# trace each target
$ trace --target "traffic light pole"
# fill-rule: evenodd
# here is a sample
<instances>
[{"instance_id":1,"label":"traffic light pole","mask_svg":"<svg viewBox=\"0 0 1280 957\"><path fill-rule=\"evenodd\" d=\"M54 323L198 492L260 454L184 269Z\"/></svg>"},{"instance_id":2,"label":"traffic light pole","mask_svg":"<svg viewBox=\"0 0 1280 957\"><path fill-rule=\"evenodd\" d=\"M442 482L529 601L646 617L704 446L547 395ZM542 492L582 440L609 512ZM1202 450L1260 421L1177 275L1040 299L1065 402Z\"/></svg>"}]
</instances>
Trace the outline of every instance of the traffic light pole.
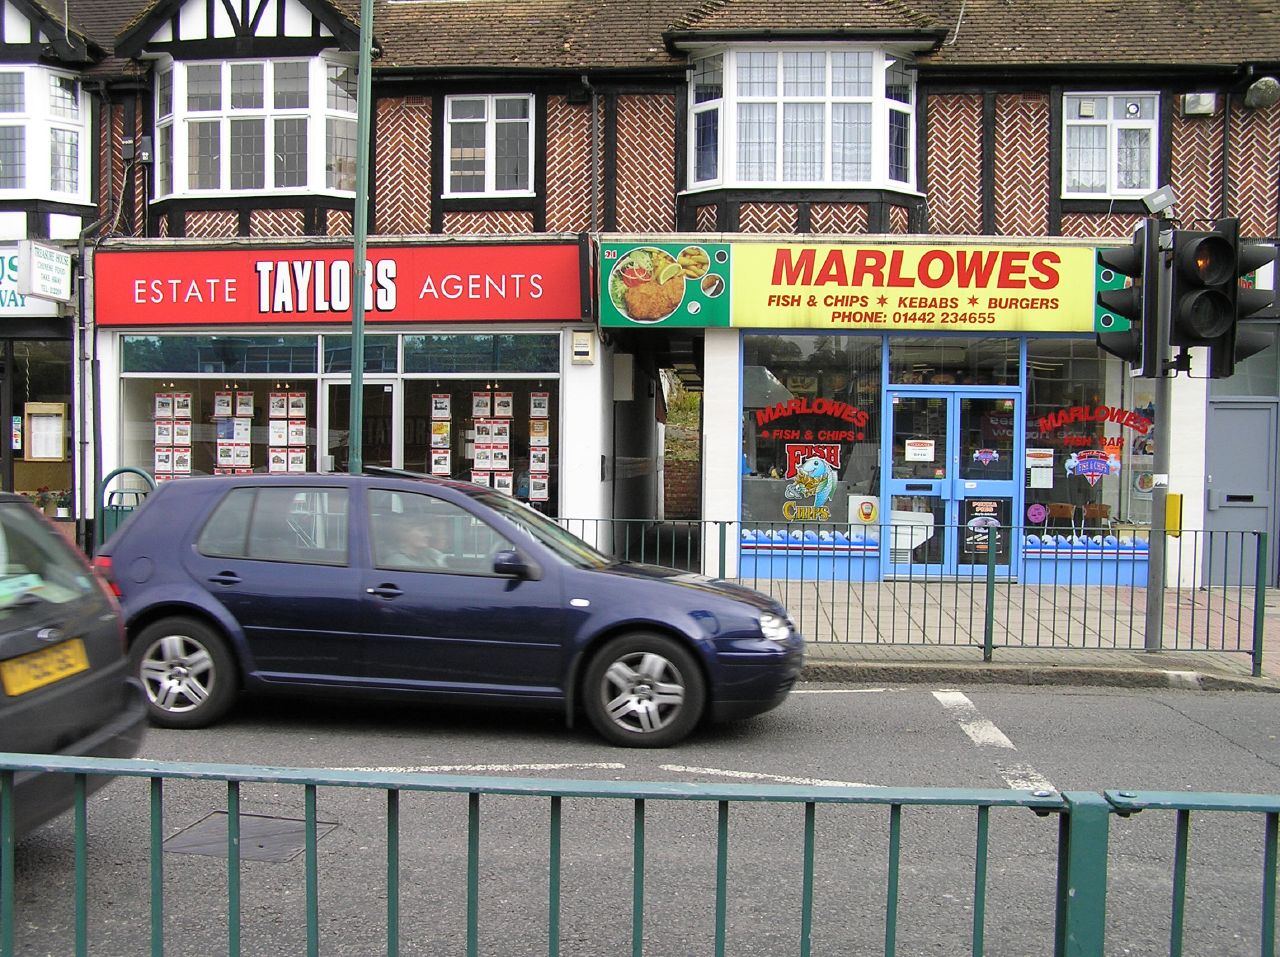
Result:
<instances>
[{"instance_id":1,"label":"traffic light pole","mask_svg":"<svg viewBox=\"0 0 1280 957\"><path fill-rule=\"evenodd\" d=\"M1166 528L1166 505L1171 457L1172 428L1171 423L1171 384L1172 372L1170 360L1171 292L1172 288L1170 254L1173 234L1167 230L1160 233L1159 246L1158 301L1155 342L1151 344L1156 354L1154 387L1153 468L1152 511L1149 543L1144 638L1144 650L1154 652L1162 650L1167 539Z\"/></svg>"}]
</instances>

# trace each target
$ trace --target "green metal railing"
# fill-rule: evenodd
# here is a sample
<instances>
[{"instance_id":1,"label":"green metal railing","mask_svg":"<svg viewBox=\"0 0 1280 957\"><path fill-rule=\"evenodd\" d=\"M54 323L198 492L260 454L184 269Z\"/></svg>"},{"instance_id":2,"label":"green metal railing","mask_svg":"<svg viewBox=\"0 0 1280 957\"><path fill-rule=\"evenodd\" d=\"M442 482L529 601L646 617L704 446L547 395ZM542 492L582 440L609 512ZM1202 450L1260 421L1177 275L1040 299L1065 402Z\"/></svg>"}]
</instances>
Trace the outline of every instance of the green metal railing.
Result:
<instances>
[{"instance_id":1,"label":"green metal railing","mask_svg":"<svg viewBox=\"0 0 1280 957\"><path fill-rule=\"evenodd\" d=\"M291 892L278 873L267 883L245 880L240 824L247 791L263 785L276 808L295 806L288 796L301 793L306 845L300 881L306 954L333 952L438 952L423 936L447 927L468 957L503 948L527 953L542 938L551 957L566 945L565 923L573 922L573 948L602 953L625 905L607 913L593 883L565 879L606 846L629 849L629 949L633 957L669 951L646 920L659 898L706 919L705 950L683 944L680 952L732 953L899 952L917 931L923 906L930 940L956 939L955 952L1053 953L1056 957L1090 957L1117 952L1109 936L1134 953L1154 953L1140 935L1158 932L1174 956L1206 933L1229 934L1236 954L1260 924L1257 953L1275 957L1278 796L1216 794L836 786L722 785L482 777L0 754L0 955L4 957L48 946L32 938L56 880L24 894L24 879L40 879L41 861L16 868L12 806L16 775L33 770L75 776L73 940L55 944L88 955L106 926L130 922L117 894L108 904L91 895L89 841L85 778L91 774L119 775L109 808L122 814L130 784L149 818L148 839L134 862L112 857L112 885L132 863L146 867L148 919L133 921L148 934L150 955L163 957L168 926L181 927L181 948L240 954L250 916L271 922L273 936L289 933L260 912ZM1191 813L1229 812L1263 816L1260 918L1215 911L1207 930L1187 927ZM381 882L385 908L377 947L344 939L350 920L323 921L322 869L353 866L347 847L321 848L318 829L320 797L355 790L382 806L385 848L361 847L359 887ZM225 905L198 891L200 909L173 919L169 907L186 902L165 874L165 810L181 787L224 787L226 815ZM1149 927L1155 908L1148 894L1133 906L1108 907L1130 884L1121 822L1164 810L1176 813L1171 866L1158 848L1170 846L1166 830L1143 846L1143 892L1162 882L1170 891L1167 929ZM464 844L461 875L431 871L433 879L463 889L464 912L428 903L429 884L406 878L401 865L406 833L429 845ZM787 941L766 945L735 928L775 902L789 911ZM542 865L521 863L517 888L494 888L498 865L516 854L511 827L523 841L539 844ZM966 879L941 878L947 897L963 904L946 929L934 925L939 889L920 879L942 865L965 870ZM516 922L522 940L497 942L482 918L495 910L542 911L541 920ZM734 855L734 838L751 827L769 843L770 859ZM854 890L878 901L859 919L847 919ZM453 816L415 802L426 793L459 809ZM687 807L673 840L669 815L674 804ZM1109 884L1107 870L1123 862L1127 875ZM955 843L967 817L970 852ZM406 946L405 923L411 913L418 933ZM1234 883L1229 896L1236 905L1247 895ZM1237 866L1248 855L1227 848Z\"/></svg>"},{"instance_id":2,"label":"green metal railing","mask_svg":"<svg viewBox=\"0 0 1280 957\"><path fill-rule=\"evenodd\" d=\"M1038 648L1134 651L1150 649L1146 639L1146 572L1148 548L1144 532L1112 532L1106 529L987 528L976 538L968 527L930 527L930 537L921 543L919 525L861 526L788 523L754 523L745 532L740 522L560 519L568 529L624 560L669 565L736 580L780 599L809 641L818 643L959 646L981 648L988 661L997 648ZM1250 655L1253 675L1260 675L1266 627L1268 550L1267 533L1185 531L1167 542L1164 628L1155 644L1164 651L1223 652ZM944 566L939 545L945 535L962 541L963 563ZM889 543L890 573L882 576L881 544ZM1049 546L1028 542L1058 532ZM1020 561L1010 562L1016 539Z\"/></svg>"}]
</instances>

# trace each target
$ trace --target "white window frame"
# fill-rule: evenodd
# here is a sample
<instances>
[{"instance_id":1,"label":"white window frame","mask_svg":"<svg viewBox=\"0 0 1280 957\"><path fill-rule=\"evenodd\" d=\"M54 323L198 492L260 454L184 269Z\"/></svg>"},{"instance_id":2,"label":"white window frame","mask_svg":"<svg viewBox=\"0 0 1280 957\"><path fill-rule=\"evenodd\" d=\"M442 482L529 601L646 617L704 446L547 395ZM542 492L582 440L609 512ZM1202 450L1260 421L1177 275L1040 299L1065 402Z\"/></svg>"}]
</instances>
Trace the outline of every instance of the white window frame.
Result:
<instances>
[{"instance_id":1,"label":"white window frame","mask_svg":"<svg viewBox=\"0 0 1280 957\"><path fill-rule=\"evenodd\" d=\"M915 117L918 90L911 74L910 103L889 99L886 94L886 77L890 65L911 58L906 54L864 45L756 44L702 49L690 54L695 64L687 90L687 193L715 188L882 189L917 194L916 171L919 132ZM815 102L823 105L824 136L821 178L790 181L783 176L783 103ZM776 176L766 179L746 180L738 172L738 106L745 103L778 103L775 115ZM868 104L871 117L870 176L864 179L835 179L832 173L833 130L832 104ZM781 78L784 53L817 53L826 56L826 92L820 97L798 97L784 94ZM832 95L831 55L837 53L867 53L871 55L871 87L869 95ZM738 95L738 58L744 54L760 52L775 53L779 80L774 96ZM697 180L697 117L718 110L717 176L704 180ZM906 180L897 180L890 177L889 148L889 118L892 111L906 116L910 129ZM695 102L696 62L708 57L721 57L722 96L699 103Z\"/></svg>"},{"instance_id":2,"label":"white window frame","mask_svg":"<svg viewBox=\"0 0 1280 957\"><path fill-rule=\"evenodd\" d=\"M1158 164L1160 124L1160 94L1154 91L1072 91L1063 94L1062 127L1063 146L1060 175L1061 197L1065 199L1087 199L1099 200L1140 198L1156 188ZM1073 127L1093 127L1107 129L1107 175L1105 189L1098 191L1073 191L1068 187L1067 146L1069 130ZM1119 138L1121 130L1149 130L1151 144L1147 173L1147 183L1138 188L1123 188L1119 187ZM1086 119L1070 118L1067 102L1075 99L1106 99L1108 103L1108 116L1104 119ZM1133 100L1140 98L1151 98L1155 102L1151 119L1116 118L1112 115L1116 101Z\"/></svg>"},{"instance_id":3,"label":"white window frame","mask_svg":"<svg viewBox=\"0 0 1280 957\"><path fill-rule=\"evenodd\" d=\"M443 173L442 196L446 198L458 198L531 197L535 195L534 188L535 167L539 159L534 150L536 118L535 99L532 94L460 94L445 96L443 124ZM485 148L484 189L479 191L456 191L452 189L451 161L452 137L451 106L455 101L480 100L485 101ZM527 149L529 160L525 183L519 188L499 190L496 186L496 131L498 123L511 121L498 121L496 105L499 100L521 100L527 103L528 111Z\"/></svg>"},{"instance_id":4,"label":"white window frame","mask_svg":"<svg viewBox=\"0 0 1280 957\"><path fill-rule=\"evenodd\" d=\"M354 58L327 54L316 57L250 58L197 61L175 61L167 58L157 64L153 95L155 107L156 154L153 175L153 201L224 194L258 196L312 194L352 196L355 190L328 186L331 163L327 151L327 131L331 120L356 122L355 110L332 109L328 104L328 79L330 67L355 68ZM263 188L232 189L230 183L231 119L264 119L266 165ZM275 187L275 169L272 161L276 119L295 118L307 119L307 152L305 178L302 185ZM211 121L219 122L219 185L205 189L191 186L189 136L190 124ZM307 63L307 107L277 109L273 103L275 66L282 63ZM219 66L222 92L220 109L196 112L187 108L187 68ZM263 68L263 106L259 108L231 108L231 65L261 64ZM171 79L172 111L164 115L159 100L160 76L167 73ZM172 169L172 190L165 191L161 180L162 148L168 148Z\"/></svg>"},{"instance_id":5,"label":"white window frame","mask_svg":"<svg viewBox=\"0 0 1280 957\"><path fill-rule=\"evenodd\" d=\"M90 101L78 76L74 73L37 66L15 64L0 66L0 73L19 74L23 77L23 107L21 111L0 113L0 126L24 128L25 179L21 186L0 187L0 197L42 198L59 202L90 203L91 155L94 145L90 137L91 117ZM55 189L53 183L52 141L54 130L75 134L77 143L76 186L74 190ZM76 117L59 116L54 114L51 84L55 77L72 81Z\"/></svg>"}]
</instances>

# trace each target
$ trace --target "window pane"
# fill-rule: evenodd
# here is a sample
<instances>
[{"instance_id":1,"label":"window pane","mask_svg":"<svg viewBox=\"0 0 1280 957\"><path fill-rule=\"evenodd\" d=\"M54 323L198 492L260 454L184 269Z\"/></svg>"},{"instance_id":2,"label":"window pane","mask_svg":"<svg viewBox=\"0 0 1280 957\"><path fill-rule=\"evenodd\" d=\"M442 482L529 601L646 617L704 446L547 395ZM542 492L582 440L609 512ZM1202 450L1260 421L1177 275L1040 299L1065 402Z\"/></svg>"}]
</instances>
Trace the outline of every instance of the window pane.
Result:
<instances>
[{"instance_id":1,"label":"window pane","mask_svg":"<svg viewBox=\"0 0 1280 957\"><path fill-rule=\"evenodd\" d=\"M693 96L695 104L722 98L723 94L723 56L715 56L701 59L695 62L695 70L693 76Z\"/></svg>"},{"instance_id":2,"label":"window pane","mask_svg":"<svg viewBox=\"0 0 1280 957\"><path fill-rule=\"evenodd\" d=\"M909 182L909 171L911 132L911 115L898 110L889 110L889 174L891 179L900 182Z\"/></svg>"},{"instance_id":3,"label":"window pane","mask_svg":"<svg viewBox=\"0 0 1280 957\"><path fill-rule=\"evenodd\" d=\"M355 113L357 106L357 71L353 68L342 66L328 65L327 70L327 105L329 109Z\"/></svg>"},{"instance_id":4,"label":"window pane","mask_svg":"<svg viewBox=\"0 0 1280 957\"><path fill-rule=\"evenodd\" d=\"M872 54L868 52L836 52L831 55L832 77L832 94L837 97L872 96Z\"/></svg>"},{"instance_id":5,"label":"window pane","mask_svg":"<svg viewBox=\"0 0 1280 957\"><path fill-rule=\"evenodd\" d=\"M286 62L274 64L274 105L276 109L305 109L309 106L308 87L308 64L304 62Z\"/></svg>"},{"instance_id":6,"label":"window pane","mask_svg":"<svg viewBox=\"0 0 1280 957\"><path fill-rule=\"evenodd\" d=\"M450 146L449 171L451 192L483 192L485 187L484 177L485 163L485 127L483 123L463 123L455 122L450 124Z\"/></svg>"},{"instance_id":7,"label":"window pane","mask_svg":"<svg viewBox=\"0 0 1280 957\"><path fill-rule=\"evenodd\" d=\"M487 114L486 107L486 101L482 99L456 99L449 100L449 119L454 120L485 119Z\"/></svg>"},{"instance_id":8,"label":"window pane","mask_svg":"<svg viewBox=\"0 0 1280 957\"><path fill-rule=\"evenodd\" d=\"M249 520L257 491L251 487L232 490L216 508L198 538L197 549L203 555L218 557L244 557L247 553L247 536Z\"/></svg>"},{"instance_id":9,"label":"window pane","mask_svg":"<svg viewBox=\"0 0 1280 957\"><path fill-rule=\"evenodd\" d=\"M1071 120L1076 119L1103 120L1108 118L1108 99L1104 97L1078 96L1064 96L1064 114L1066 119Z\"/></svg>"},{"instance_id":10,"label":"window pane","mask_svg":"<svg viewBox=\"0 0 1280 957\"><path fill-rule=\"evenodd\" d=\"M1065 129L1064 174L1067 192L1104 193L1107 187L1107 132L1105 126L1070 125Z\"/></svg>"},{"instance_id":11,"label":"window pane","mask_svg":"<svg viewBox=\"0 0 1280 957\"><path fill-rule=\"evenodd\" d=\"M495 132L495 169L494 184L496 190L522 190L529 188L529 154L528 121L498 123Z\"/></svg>"},{"instance_id":12,"label":"window pane","mask_svg":"<svg viewBox=\"0 0 1280 957\"><path fill-rule=\"evenodd\" d=\"M317 372L316 336L171 336L135 335L122 337L122 370L126 372L184 373L208 373L223 374L256 372L301 374Z\"/></svg>"},{"instance_id":13,"label":"window pane","mask_svg":"<svg viewBox=\"0 0 1280 957\"><path fill-rule=\"evenodd\" d=\"M260 189L265 186L265 120L259 119L230 120L230 188L235 190Z\"/></svg>"},{"instance_id":14,"label":"window pane","mask_svg":"<svg viewBox=\"0 0 1280 957\"><path fill-rule=\"evenodd\" d=\"M1139 120L1155 120L1156 99L1152 96L1113 97L1112 117L1116 119Z\"/></svg>"},{"instance_id":15,"label":"window pane","mask_svg":"<svg viewBox=\"0 0 1280 957\"><path fill-rule=\"evenodd\" d=\"M719 108L705 110L695 114L695 178L698 182L716 180L719 175L718 165L719 141Z\"/></svg>"},{"instance_id":16,"label":"window pane","mask_svg":"<svg viewBox=\"0 0 1280 957\"><path fill-rule=\"evenodd\" d=\"M157 172L157 191L160 196L165 196L173 193L173 165L172 132L171 126L157 127L157 148L156 152Z\"/></svg>"},{"instance_id":17,"label":"window pane","mask_svg":"<svg viewBox=\"0 0 1280 957\"><path fill-rule=\"evenodd\" d=\"M393 373L397 371L397 337L393 335L365 335L364 340L364 370L368 373ZM323 373L350 372L352 351L351 336L326 334L324 338L323 357Z\"/></svg>"},{"instance_id":18,"label":"window pane","mask_svg":"<svg viewBox=\"0 0 1280 957\"><path fill-rule=\"evenodd\" d=\"M328 188L344 190L355 190L356 141L356 133L357 125L355 121L335 118L328 118L326 125L326 184Z\"/></svg>"},{"instance_id":19,"label":"window pane","mask_svg":"<svg viewBox=\"0 0 1280 957\"><path fill-rule=\"evenodd\" d=\"M66 119L79 119L80 114L79 85L75 79L68 77L56 75L50 75L50 109L51 115Z\"/></svg>"},{"instance_id":20,"label":"window pane","mask_svg":"<svg viewBox=\"0 0 1280 957\"><path fill-rule=\"evenodd\" d=\"M891 61L886 71L886 97L890 100L903 103L911 103L913 82L911 75L905 68L901 61Z\"/></svg>"},{"instance_id":21,"label":"window pane","mask_svg":"<svg viewBox=\"0 0 1280 957\"><path fill-rule=\"evenodd\" d=\"M1118 153L1117 186L1121 189L1147 189L1153 186L1151 179L1151 151L1152 129L1129 129L1123 128L1118 131Z\"/></svg>"},{"instance_id":22,"label":"window pane","mask_svg":"<svg viewBox=\"0 0 1280 957\"><path fill-rule=\"evenodd\" d=\"M25 186L25 130L21 127L0 127L0 188L19 188Z\"/></svg>"},{"instance_id":23,"label":"window pane","mask_svg":"<svg viewBox=\"0 0 1280 957\"><path fill-rule=\"evenodd\" d=\"M738 108L738 177L745 181L762 181L776 178L776 106L771 103L759 104L740 104Z\"/></svg>"},{"instance_id":24,"label":"window pane","mask_svg":"<svg viewBox=\"0 0 1280 957\"><path fill-rule=\"evenodd\" d=\"M786 103L783 110L783 178L788 181L814 181L823 179L823 158L825 150L824 129L824 105L819 103Z\"/></svg>"},{"instance_id":25,"label":"window pane","mask_svg":"<svg viewBox=\"0 0 1280 957\"><path fill-rule=\"evenodd\" d=\"M220 123L205 121L189 123L189 186L194 189L215 189L220 187Z\"/></svg>"},{"instance_id":26,"label":"window pane","mask_svg":"<svg viewBox=\"0 0 1280 957\"><path fill-rule=\"evenodd\" d=\"M278 188L307 186L308 122L307 117L286 117L274 120L274 142L273 146L274 166L274 186Z\"/></svg>"},{"instance_id":27,"label":"window pane","mask_svg":"<svg viewBox=\"0 0 1280 957\"><path fill-rule=\"evenodd\" d=\"M157 102L157 115L162 118L171 115L173 110L173 77L171 71L164 71L158 75L156 88Z\"/></svg>"},{"instance_id":28,"label":"window pane","mask_svg":"<svg viewBox=\"0 0 1280 957\"><path fill-rule=\"evenodd\" d=\"M555 374L559 371L559 336L555 334L533 334L459 335L408 335L403 337L405 372L432 373L480 373L514 372Z\"/></svg>"},{"instance_id":29,"label":"window pane","mask_svg":"<svg viewBox=\"0 0 1280 957\"><path fill-rule=\"evenodd\" d=\"M517 98L501 98L495 101L495 119L499 121L508 120L527 120L530 115L530 101L524 97Z\"/></svg>"},{"instance_id":30,"label":"window pane","mask_svg":"<svg viewBox=\"0 0 1280 957\"><path fill-rule=\"evenodd\" d=\"M0 73L0 112L18 113L25 111L24 82L24 75L20 73Z\"/></svg>"},{"instance_id":31,"label":"window pane","mask_svg":"<svg viewBox=\"0 0 1280 957\"><path fill-rule=\"evenodd\" d=\"M248 557L253 559L329 565L345 565L347 561L347 490L334 488L270 488L257 489L257 502L252 514L248 539Z\"/></svg>"},{"instance_id":32,"label":"window pane","mask_svg":"<svg viewBox=\"0 0 1280 957\"><path fill-rule=\"evenodd\" d=\"M57 129L52 129L51 134L51 185L53 190L61 192L76 193L79 187L79 132Z\"/></svg>"},{"instance_id":33,"label":"window pane","mask_svg":"<svg viewBox=\"0 0 1280 957\"><path fill-rule=\"evenodd\" d=\"M739 53L737 60L737 91L739 96L777 96L777 55L773 53L757 52Z\"/></svg>"},{"instance_id":34,"label":"window pane","mask_svg":"<svg viewBox=\"0 0 1280 957\"><path fill-rule=\"evenodd\" d=\"M236 109L261 109L265 106L264 91L264 65L260 63L231 65L231 108Z\"/></svg>"},{"instance_id":35,"label":"window pane","mask_svg":"<svg viewBox=\"0 0 1280 957\"><path fill-rule=\"evenodd\" d=\"M839 182L861 182L871 180L872 133L871 104L859 103L854 104L834 104L832 118L832 180Z\"/></svg>"},{"instance_id":36,"label":"window pane","mask_svg":"<svg viewBox=\"0 0 1280 957\"><path fill-rule=\"evenodd\" d=\"M191 111L201 111L220 110L222 105L221 84L221 65L193 65L187 67L187 108Z\"/></svg>"},{"instance_id":37,"label":"window pane","mask_svg":"<svg viewBox=\"0 0 1280 957\"><path fill-rule=\"evenodd\" d=\"M819 97L826 95L826 56L822 53L795 52L783 54L783 96Z\"/></svg>"}]
</instances>

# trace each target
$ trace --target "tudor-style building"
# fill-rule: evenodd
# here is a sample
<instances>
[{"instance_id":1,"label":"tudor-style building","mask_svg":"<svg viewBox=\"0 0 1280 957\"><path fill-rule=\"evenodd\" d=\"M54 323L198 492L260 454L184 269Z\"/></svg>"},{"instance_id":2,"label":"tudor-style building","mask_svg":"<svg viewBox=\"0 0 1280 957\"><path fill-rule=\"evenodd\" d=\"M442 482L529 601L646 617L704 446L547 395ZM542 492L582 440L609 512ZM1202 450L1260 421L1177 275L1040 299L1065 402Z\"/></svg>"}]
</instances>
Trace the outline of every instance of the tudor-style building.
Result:
<instances>
[{"instance_id":1,"label":"tudor-style building","mask_svg":"<svg viewBox=\"0 0 1280 957\"><path fill-rule=\"evenodd\" d=\"M1275 241L1280 177L1275 12L1248 1L1206 12L1171 3L1139 10L997 2L901 5L718 0L668 15L611 0L583 4L398 2L376 4L370 257L394 272L395 307L370 312L366 438L373 460L506 484L564 518L660 515L660 368L704 389L701 516L732 522L745 541L726 566L776 573L795 557L786 549L750 547L754 535L787 526L787 502L816 510L815 497L789 498L799 460L827 460L837 475L827 517L852 529L862 515L921 527L898 541L860 552L860 576L923 568L956 575L982 555L955 530L989 517L1039 533L1131 533L1150 517L1150 388L1095 345L1093 250L1099 238L1124 243L1156 186L1174 187L1178 227L1207 228L1218 216L1238 216L1243 235ZM353 202L355 5L312 0L173 0L133 8L93 9L100 76L113 120L98 144L111 188L96 198L112 220L99 238L98 295L90 308L102 385L100 462L170 473L273 467L276 455L307 469L341 467L350 353L324 282L340 286ZM1170 485L1185 494L1187 527L1277 529L1280 361L1273 345L1225 381L1179 378L1174 391L1178 436ZM889 273L806 273L804 263L834 264L857 252L912 273L929 295L886 294ZM270 430L272 397L299 395L305 459ZM961 263L1004 263L1013 286L999 291L941 274ZM577 268L577 295L559 272L554 307L513 292L524 277ZM191 404L190 446L174 444L155 413L171 395ZM1019 536L1001 545L1000 568L1031 577L1038 548ZM1220 460L1241 461L1256 486L1225 487ZM231 279L248 313L201 294ZM230 275L208 264L247 245L256 251ZM498 395L510 414L505 448L492 440ZM253 416L215 415L242 393ZM797 289L777 290L766 281L780 267ZM1028 276L1022 258L1061 266ZM681 284L680 297L658 283L650 268Z\"/></svg>"}]
</instances>

